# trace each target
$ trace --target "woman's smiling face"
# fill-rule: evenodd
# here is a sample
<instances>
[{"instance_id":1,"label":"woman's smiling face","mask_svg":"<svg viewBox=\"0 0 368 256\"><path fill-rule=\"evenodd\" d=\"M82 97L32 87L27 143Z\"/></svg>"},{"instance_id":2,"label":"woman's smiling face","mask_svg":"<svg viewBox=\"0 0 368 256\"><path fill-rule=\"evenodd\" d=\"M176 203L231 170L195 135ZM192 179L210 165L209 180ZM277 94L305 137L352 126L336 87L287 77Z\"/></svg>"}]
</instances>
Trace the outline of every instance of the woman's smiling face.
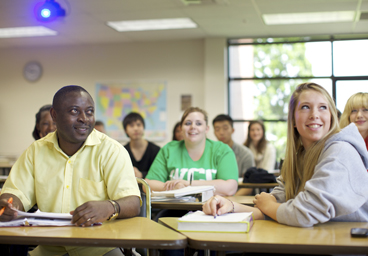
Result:
<instances>
[{"instance_id":1,"label":"woman's smiling face","mask_svg":"<svg viewBox=\"0 0 368 256\"><path fill-rule=\"evenodd\" d=\"M316 91L312 90L308 90L301 93L295 111L294 115L295 121L295 125L301 137L301 140L305 148L308 149L311 145L313 143L321 139L329 132L331 124L331 114L328 103L327 99L320 93Z\"/></svg>"}]
</instances>

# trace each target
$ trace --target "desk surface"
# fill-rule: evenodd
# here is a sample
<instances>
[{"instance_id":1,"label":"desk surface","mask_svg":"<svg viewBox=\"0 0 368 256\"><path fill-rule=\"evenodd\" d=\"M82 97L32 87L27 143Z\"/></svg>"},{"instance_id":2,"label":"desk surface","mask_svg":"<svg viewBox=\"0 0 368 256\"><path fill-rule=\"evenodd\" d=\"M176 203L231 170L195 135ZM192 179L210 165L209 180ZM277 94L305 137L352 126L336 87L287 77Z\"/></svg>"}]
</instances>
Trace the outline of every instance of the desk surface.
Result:
<instances>
[{"instance_id":1,"label":"desk surface","mask_svg":"<svg viewBox=\"0 0 368 256\"><path fill-rule=\"evenodd\" d=\"M139 217L129 219L117 220L110 222L105 222L102 226L86 227L18 227L0 228L0 243L7 244L21 244L77 246L112 247L137 248L162 249L178 249L185 248L187 244L186 237L166 227L146 218Z\"/></svg>"},{"instance_id":2,"label":"desk surface","mask_svg":"<svg viewBox=\"0 0 368 256\"><path fill-rule=\"evenodd\" d=\"M273 188L279 184L277 183L238 183L238 188Z\"/></svg>"},{"instance_id":3,"label":"desk surface","mask_svg":"<svg viewBox=\"0 0 368 256\"><path fill-rule=\"evenodd\" d=\"M352 238L350 235L350 229L355 227L368 228L368 223L358 222L331 222L317 225L311 228L300 228L283 225L273 221L260 220L255 222L249 233L214 233L192 232L180 232L188 237L188 245L193 248L198 249L205 249L220 251L233 250L253 252L285 253L322 254L368 254L368 238ZM177 228L177 218L160 218L158 222L176 230Z\"/></svg>"},{"instance_id":4,"label":"desk surface","mask_svg":"<svg viewBox=\"0 0 368 256\"><path fill-rule=\"evenodd\" d=\"M166 209L187 210L202 210L202 207L203 203L199 202L190 202L186 203L178 202L170 202L152 201L151 204L152 208L162 209ZM229 197L226 197L233 201L241 204L253 206L253 202L254 196L233 196Z\"/></svg>"}]
</instances>

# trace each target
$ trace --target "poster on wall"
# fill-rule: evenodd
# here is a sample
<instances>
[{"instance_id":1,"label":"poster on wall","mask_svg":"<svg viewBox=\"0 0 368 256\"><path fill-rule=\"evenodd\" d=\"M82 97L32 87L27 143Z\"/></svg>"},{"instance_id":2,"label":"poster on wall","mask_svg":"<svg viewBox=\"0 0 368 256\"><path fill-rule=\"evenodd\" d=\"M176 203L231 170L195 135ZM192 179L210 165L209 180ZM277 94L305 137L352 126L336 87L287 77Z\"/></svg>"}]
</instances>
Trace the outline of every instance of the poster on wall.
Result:
<instances>
[{"instance_id":1,"label":"poster on wall","mask_svg":"<svg viewBox=\"0 0 368 256\"><path fill-rule=\"evenodd\" d=\"M140 113L145 121L145 139L152 141L163 141L166 136L166 118L167 114L166 93L166 82L121 82L119 83L96 83L96 120L100 120L104 123L107 134L111 137L121 142L124 142L129 140L124 131L122 124L124 117L131 112L136 112Z\"/></svg>"}]
</instances>

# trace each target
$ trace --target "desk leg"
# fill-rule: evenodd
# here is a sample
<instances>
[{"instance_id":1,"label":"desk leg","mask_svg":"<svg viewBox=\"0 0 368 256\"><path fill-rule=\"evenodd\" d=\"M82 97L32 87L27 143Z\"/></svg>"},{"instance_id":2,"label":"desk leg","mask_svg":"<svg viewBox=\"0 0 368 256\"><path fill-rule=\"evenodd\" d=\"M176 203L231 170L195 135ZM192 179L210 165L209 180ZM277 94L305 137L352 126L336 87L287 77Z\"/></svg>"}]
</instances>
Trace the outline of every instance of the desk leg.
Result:
<instances>
[{"instance_id":1,"label":"desk leg","mask_svg":"<svg viewBox=\"0 0 368 256\"><path fill-rule=\"evenodd\" d=\"M151 256L159 256L159 253L157 249L148 249L148 255Z\"/></svg>"},{"instance_id":2,"label":"desk leg","mask_svg":"<svg viewBox=\"0 0 368 256\"><path fill-rule=\"evenodd\" d=\"M216 254L216 256L225 256L226 255L226 251L217 251Z\"/></svg>"}]
</instances>

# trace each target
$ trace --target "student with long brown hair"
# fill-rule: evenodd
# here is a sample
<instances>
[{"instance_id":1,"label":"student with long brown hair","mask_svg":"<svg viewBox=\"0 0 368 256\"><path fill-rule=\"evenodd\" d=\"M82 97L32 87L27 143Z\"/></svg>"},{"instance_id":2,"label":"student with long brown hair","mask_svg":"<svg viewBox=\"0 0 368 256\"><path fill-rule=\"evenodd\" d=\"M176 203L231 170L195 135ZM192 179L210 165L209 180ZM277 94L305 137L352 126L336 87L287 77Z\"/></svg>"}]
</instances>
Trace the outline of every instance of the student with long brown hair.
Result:
<instances>
[{"instance_id":1,"label":"student with long brown hair","mask_svg":"<svg viewBox=\"0 0 368 256\"><path fill-rule=\"evenodd\" d=\"M268 171L274 170L275 163L276 159L276 152L275 148L271 143L266 140L266 133L264 124L260 121L256 120L250 122L248 128L248 133L247 138L244 144L247 147L252 151L255 161L256 167L264 169Z\"/></svg>"},{"instance_id":2,"label":"student with long brown hair","mask_svg":"<svg viewBox=\"0 0 368 256\"><path fill-rule=\"evenodd\" d=\"M363 140L355 124L351 124L340 131L335 104L326 90L322 87L314 83L304 83L299 85L292 95L289 106L286 155L278 181L279 185L270 194L264 193L255 196L254 204L256 208L238 204L219 196L208 201L203 207L205 213L213 215L219 215L229 212L236 212L253 211L255 219L263 219L266 215L280 223L295 226L308 227L331 220L338 221L345 221L368 222L368 177L367 173L368 163L368 154Z\"/></svg>"}]
</instances>

